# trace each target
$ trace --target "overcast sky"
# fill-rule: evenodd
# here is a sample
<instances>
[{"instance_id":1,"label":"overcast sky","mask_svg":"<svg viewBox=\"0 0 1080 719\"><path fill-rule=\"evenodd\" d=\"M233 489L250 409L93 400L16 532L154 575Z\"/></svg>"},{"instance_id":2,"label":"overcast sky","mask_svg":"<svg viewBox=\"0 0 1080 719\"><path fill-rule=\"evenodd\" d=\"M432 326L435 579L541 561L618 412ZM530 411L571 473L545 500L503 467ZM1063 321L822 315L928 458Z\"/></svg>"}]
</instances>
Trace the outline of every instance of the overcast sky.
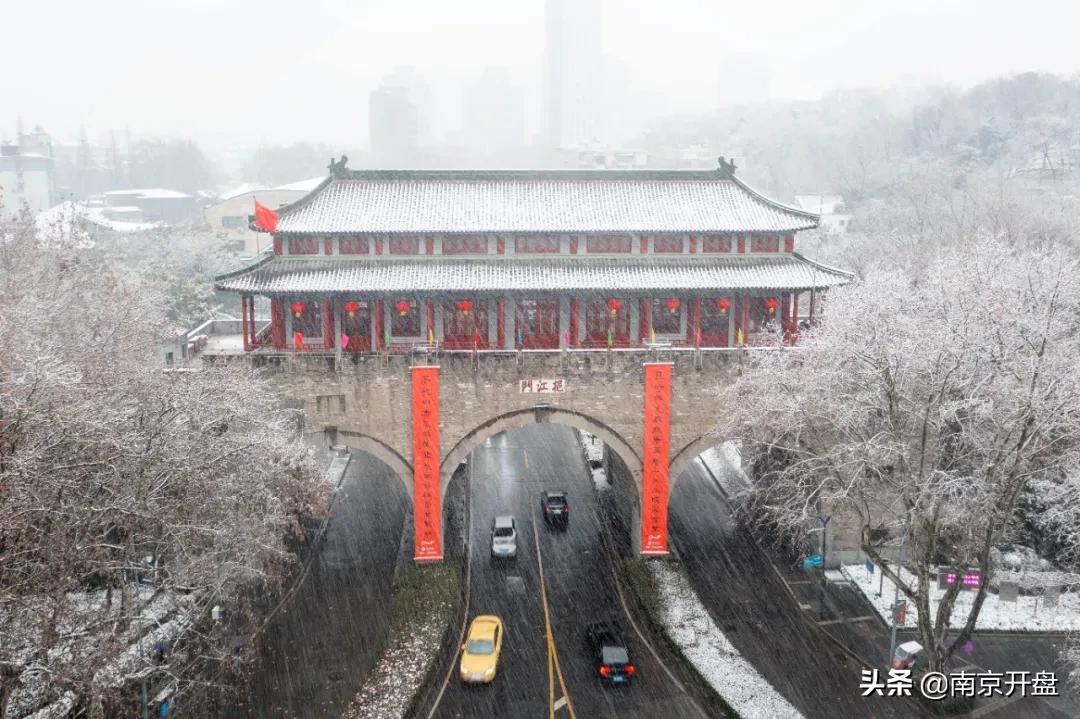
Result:
<instances>
[{"instance_id":1,"label":"overcast sky","mask_svg":"<svg viewBox=\"0 0 1080 719\"><path fill-rule=\"evenodd\" d=\"M537 132L544 35L544 0L51 0L4 0L0 60L5 80L0 92L0 130L12 135L19 114L28 128L39 123L59 139L74 139L82 123L93 138L128 125L135 135L184 135L215 145L308 140L355 147L367 145L367 97L381 77L400 65L413 65L428 77L434 95L436 136L460 125L460 93L487 65L505 66L527 94L527 132ZM903 0L843 0L748 2L709 0L605 0L603 47L626 69L635 94L653 99L649 112L710 110L717 104L717 77L725 55L755 52L767 64L772 98L815 98L834 88L887 85L914 80L968 85L1005 73L1039 69L1070 74L1080 69L1075 37L1080 11L1064 0Z\"/></svg>"}]
</instances>

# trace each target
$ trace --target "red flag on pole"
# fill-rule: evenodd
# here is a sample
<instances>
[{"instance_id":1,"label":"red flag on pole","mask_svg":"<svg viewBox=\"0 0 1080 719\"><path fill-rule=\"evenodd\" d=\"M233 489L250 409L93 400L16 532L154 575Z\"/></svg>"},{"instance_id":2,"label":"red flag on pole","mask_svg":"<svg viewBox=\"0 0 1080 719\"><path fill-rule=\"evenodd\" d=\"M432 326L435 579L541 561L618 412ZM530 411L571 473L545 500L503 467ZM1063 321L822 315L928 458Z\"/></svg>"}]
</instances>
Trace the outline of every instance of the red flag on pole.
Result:
<instances>
[{"instance_id":1,"label":"red flag on pole","mask_svg":"<svg viewBox=\"0 0 1080 719\"><path fill-rule=\"evenodd\" d=\"M255 201L255 211L256 225L265 231L272 232L276 231L279 216L277 212Z\"/></svg>"}]
</instances>

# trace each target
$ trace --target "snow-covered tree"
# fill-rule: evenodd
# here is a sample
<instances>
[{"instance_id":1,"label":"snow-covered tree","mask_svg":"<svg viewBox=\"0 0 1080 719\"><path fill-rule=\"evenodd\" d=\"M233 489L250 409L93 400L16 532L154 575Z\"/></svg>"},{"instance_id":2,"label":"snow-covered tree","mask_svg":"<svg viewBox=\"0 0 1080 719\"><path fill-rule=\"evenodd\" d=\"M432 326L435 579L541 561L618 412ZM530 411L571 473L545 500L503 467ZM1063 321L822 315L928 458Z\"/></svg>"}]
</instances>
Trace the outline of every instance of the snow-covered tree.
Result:
<instances>
[{"instance_id":1,"label":"snow-covered tree","mask_svg":"<svg viewBox=\"0 0 1080 719\"><path fill-rule=\"evenodd\" d=\"M95 249L80 244L76 233L37 228L26 219L0 224L0 715L16 717L51 701L69 701L94 717L121 715L133 681L186 683L236 659L233 646L208 620L211 606L222 605L231 632L242 633L250 620L242 611L249 598L274 591L291 559L289 543L303 538L302 520L325 512L327 491L311 452L299 438L297 413L279 407L273 387L255 372L237 367L165 372L153 358L158 331L167 325L155 287Z\"/></svg>"},{"instance_id":2,"label":"snow-covered tree","mask_svg":"<svg viewBox=\"0 0 1080 719\"><path fill-rule=\"evenodd\" d=\"M1068 249L1020 249L1000 239L983 238L973 243L940 251L913 272L902 267L868 272L864 280L830 294L823 323L801 337L798 351L764 354L727 391L737 398L734 425L747 438L770 448L771 468L761 477L755 507L782 532L794 533L805 527L808 518L824 512L860 527L862 548L917 608L919 633L930 668L940 671L956 646L962 646L973 630L992 575L990 550L1003 539L1016 515L1022 493L1036 485L1074 493L1080 473L1080 332L1080 265ZM985 578L966 615L953 622L959 583L951 585L934 612L929 601L938 565L979 568ZM883 540L888 534L906 537L908 574L883 559ZM954 644L945 645L949 629L959 630Z\"/></svg>"}]
</instances>

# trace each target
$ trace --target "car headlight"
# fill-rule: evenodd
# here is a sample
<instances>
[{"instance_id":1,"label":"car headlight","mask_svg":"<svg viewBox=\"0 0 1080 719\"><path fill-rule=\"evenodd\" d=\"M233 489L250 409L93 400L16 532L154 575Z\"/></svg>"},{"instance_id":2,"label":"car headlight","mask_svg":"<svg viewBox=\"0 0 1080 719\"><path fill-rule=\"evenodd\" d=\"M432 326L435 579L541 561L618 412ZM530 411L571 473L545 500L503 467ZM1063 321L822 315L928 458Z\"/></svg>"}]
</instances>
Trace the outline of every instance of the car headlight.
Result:
<instances>
[{"instance_id":1,"label":"car headlight","mask_svg":"<svg viewBox=\"0 0 1080 719\"><path fill-rule=\"evenodd\" d=\"M492 676L495 672L495 667L493 666L491 667L490 667L484 671L484 676L487 677Z\"/></svg>"}]
</instances>

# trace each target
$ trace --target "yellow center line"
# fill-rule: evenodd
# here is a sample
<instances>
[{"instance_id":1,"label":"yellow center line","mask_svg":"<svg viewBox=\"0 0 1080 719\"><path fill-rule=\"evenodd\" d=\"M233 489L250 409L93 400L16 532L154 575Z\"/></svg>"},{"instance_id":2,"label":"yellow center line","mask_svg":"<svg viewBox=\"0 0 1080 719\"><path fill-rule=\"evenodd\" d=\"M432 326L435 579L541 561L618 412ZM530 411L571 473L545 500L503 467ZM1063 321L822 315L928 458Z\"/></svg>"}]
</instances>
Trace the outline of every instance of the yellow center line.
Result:
<instances>
[{"instance_id":1,"label":"yellow center line","mask_svg":"<svg viewBox=\"0 0 1080 719\"><path fill-rule=\"evenodd\" d=\"M540 584L545 622L545 630L548 653L549 683L549 719L554 719L556 708L556 704L554 692L554 677L551 672L552 663L558 678L563 700L571 719L577 719L566 685L561 669L553 636L546 593L546 584L543 571L543 566L538 532L535 521L532 525L540 579Z\"/></svg>"}]
</instances>

